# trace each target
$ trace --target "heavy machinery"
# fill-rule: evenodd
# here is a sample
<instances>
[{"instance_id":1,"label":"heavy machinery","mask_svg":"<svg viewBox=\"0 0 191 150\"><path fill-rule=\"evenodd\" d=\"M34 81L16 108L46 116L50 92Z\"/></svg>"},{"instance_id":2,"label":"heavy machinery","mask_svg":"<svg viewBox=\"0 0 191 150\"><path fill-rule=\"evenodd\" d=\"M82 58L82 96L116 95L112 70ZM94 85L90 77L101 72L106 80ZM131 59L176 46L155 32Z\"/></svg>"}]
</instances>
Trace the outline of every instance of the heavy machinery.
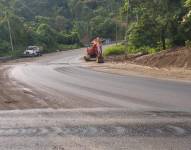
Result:
<instances>
[{"instance_id":1,"label":"heavy machinery","mask_svg":"<svg viewBox=\"0 0 191 150\"><path fill-rule=\"evenodd\" d=\"M91 47L90 47L86 49L86 54L87 52L86 56L84 56L85 61L96 61L98 63L104 63L104 58L102 54L102 50L98 50L98 48L97 44L93 43L92 43Z\"/></svg>"}]
</instances>

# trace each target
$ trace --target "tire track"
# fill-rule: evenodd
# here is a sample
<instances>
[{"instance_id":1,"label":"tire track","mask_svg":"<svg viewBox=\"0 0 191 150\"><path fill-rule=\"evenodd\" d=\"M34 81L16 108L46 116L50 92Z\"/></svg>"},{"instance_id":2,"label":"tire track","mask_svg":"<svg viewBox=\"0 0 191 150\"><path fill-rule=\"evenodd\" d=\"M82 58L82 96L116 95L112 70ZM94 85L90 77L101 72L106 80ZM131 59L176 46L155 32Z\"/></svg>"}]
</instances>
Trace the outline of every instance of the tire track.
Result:
<instances>
[{"instance_id":1,"label":"tire track","mask_svg":"<svg viewBox=\"0 0 191 150\"><path fill-rule=\"evenodd\" d=\"M115 125L117 126L111 125L105 125L99 126L101 125L96 125L86 126L88 125L80 126L56 127L49 127L29 128L18 128L0 129L0 137L4 137L15 136L19 137L22 136L34 137L38 136L42 137L51 135L58 136L69 136L90 137L100 137L98 136L112 137L125 136L132 137L136 136L141 137L184 137L191 136L191 129L190 131L191 126L190 124L186 125L178 124L171 125L167 124L155 125L147 125L135 124L133 125Z\"/></svg>"}]
</instances>

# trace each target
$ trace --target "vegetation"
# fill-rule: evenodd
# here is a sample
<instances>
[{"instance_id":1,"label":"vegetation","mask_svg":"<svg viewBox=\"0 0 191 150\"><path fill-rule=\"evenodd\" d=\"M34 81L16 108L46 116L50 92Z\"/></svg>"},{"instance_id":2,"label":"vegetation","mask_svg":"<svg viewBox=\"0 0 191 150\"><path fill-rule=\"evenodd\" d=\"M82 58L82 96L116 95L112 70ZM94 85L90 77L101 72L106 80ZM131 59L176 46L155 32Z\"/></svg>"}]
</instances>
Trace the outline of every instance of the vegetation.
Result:
<instances>
[{"instance_id":1,"label":"vegetation","mask_svg":"<svg viewBox=\"0 0 191 150\"><path fill-rule=\"evenodd\" d=\"M161 50L176 46L181 46L188 45L189 41L191 41L191 0L112 0L40 0L36 1L26 0L0 0L0 55L9 55L11 51L10 37L9 33L8 22L9 21L11 29L11 34L13 41L14 49L20 52L24 50L27 45L38 45L43 47L45 51L49 52L59 49L67 49L72 47L76 48L83 43L87 43L97 36L114 40L125 40L125 46L113 47L108 50L111 54L116 53L121 53L121 49L125 48L128 53L135 53L141 51L145 51L150 53L154 53ZM115 49L118 52L114 52Z\"/></svg>"},{"instance_id":2,"label":"vegetation","mask_svg":"<svg viewBox=\"0 0 191 150\"><path fill-rule=\"evenodd\" d=\"M124 20L126 20L127 25L125 38L126 40L126 52L131 53L144 52L153 53L173 47L180 46L185 46L190 47L191 35L191 0L149 0L151 1L145 0L125 0L121 9L121 15ZM113 52L110 54L118 53L122 46L119 46L119 49L115 47L111 47L107 49L105 53Z\"/></svg>"},{"instance_id":3,"label":"vegetation","mask_svg":"<svg viewBox=\"0 0 191 150\"><path fill-rule=\"evenodd\" d=\"M125 45L123 45L119 44L121 45L113 45L109 47L104 50L104 56L115 55L119 55L124 54L128 51L127 50Z\"/></svg>"},{"instance_id":4,"label":"vegetation","mask_svg":"<svg viewBox=\"0 0 191 150\"><path fill-rule=\"evenodd\" d=\"M46 52L54 51L58 49L65 50L71 48L77 48L82 42L85 43L89 42L93 37L99 36L110 39L115 40L116 26L117 25L118 34L118 38L123 38L125 32L124 28L121 24L118 13L122 4L122 0L105 0L103 1L97 0L39 0L35 1L27 0L1 0L0 3L0 55L11 55L11 48L9 31L8 26L8 21L10 22L11 32L15 52L14 53L18 54L24 50L28 45L33 45L42 46Z\"/></svg>"},{"instance_id":5,"label":"vegetation","mask_svg":"<svg viewBox=\"0 0 191 150\"><path fill-rule=\"evenodd\" d=\"M191 0L156 0L149 0L151 1L145 0L125 0L124 4L121 10L123 16L128 16L128 28L126 34L126 38L128 47L127 48L129 52L146 51L150 53L156 52L165 49L176 46L184 46L186 41L191 40L191 10L190 12L191 4Z\"/></svg>"}]
</instances>

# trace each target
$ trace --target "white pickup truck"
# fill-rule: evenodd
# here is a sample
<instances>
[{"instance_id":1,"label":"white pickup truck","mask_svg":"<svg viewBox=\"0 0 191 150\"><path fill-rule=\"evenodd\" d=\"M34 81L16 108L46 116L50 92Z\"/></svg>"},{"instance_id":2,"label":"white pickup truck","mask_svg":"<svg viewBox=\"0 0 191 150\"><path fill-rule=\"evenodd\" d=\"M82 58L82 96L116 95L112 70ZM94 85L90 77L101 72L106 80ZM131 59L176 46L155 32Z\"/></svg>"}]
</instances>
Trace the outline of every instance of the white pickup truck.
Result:
<instances>
[{"instance_id":1,"label":"white pickup truck","mask_svg":"<svg viewBox=\"0 0 191 150\"><path fill-rule=\"evenodd\" d=\"M41 56L42 55L39 47L37 46L28 46L26 50L25 50L23 54L24 54L24 56L30 57Z\"/></svg>"}]
</instances>

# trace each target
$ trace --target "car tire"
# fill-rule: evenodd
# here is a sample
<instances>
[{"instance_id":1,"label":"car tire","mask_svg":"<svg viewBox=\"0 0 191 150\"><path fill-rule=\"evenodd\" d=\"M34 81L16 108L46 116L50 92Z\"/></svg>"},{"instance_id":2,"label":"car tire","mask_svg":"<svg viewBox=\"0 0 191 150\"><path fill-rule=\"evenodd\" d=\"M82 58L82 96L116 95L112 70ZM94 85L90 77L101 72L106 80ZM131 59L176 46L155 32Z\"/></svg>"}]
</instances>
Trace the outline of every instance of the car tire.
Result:
<instances>
[{"instance_id":1,"label":"car tire","mask_svg":"<svg viewBox=\"0 0 191 150\"><path fill-rule=\"evenodd\" d=\"M29 52L26 52L26 56L29 57L30 56Z\"/></svg>"}]
</instances>

